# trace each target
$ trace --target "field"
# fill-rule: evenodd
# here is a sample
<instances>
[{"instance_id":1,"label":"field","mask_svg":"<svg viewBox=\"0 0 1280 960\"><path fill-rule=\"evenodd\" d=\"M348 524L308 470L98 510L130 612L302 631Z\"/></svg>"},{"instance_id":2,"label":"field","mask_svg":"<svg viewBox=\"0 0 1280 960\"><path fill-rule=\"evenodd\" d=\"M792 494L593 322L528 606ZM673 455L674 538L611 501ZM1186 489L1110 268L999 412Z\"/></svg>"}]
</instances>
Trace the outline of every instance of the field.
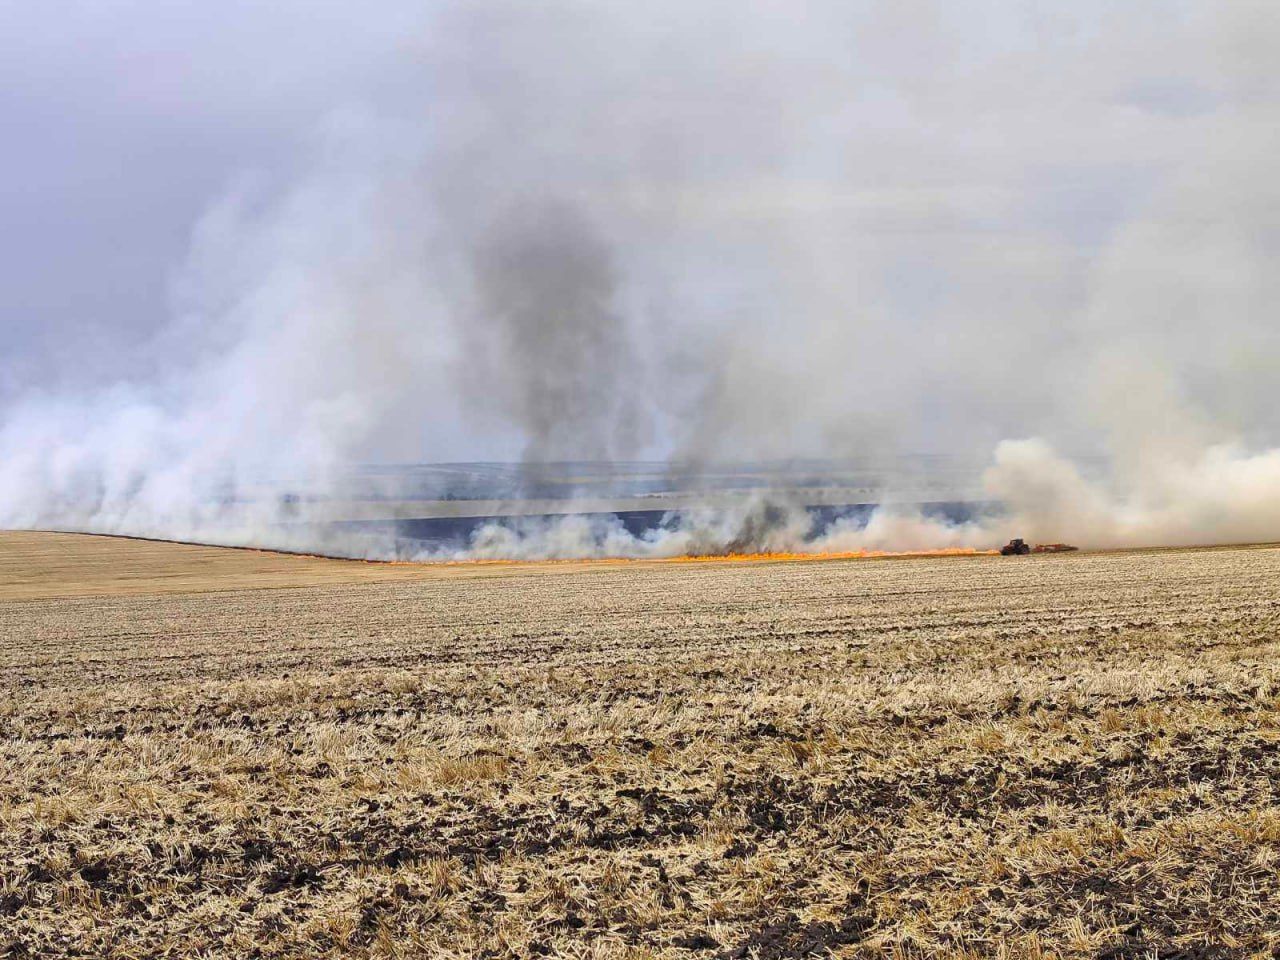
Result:
<instances>
[{"instance_id":1,"label":"field","mask_svg":"<svg viewBox=\"0 0 1280 960\"><path fill-rule=\"evenodd\" d=\"M1280 548L1250 548L999 558L423 567L366 564L53 534L0 534L0 956L187 957L793 958L798 957L1271 957L1280 951Z\"/></svg>"}]
</instances>

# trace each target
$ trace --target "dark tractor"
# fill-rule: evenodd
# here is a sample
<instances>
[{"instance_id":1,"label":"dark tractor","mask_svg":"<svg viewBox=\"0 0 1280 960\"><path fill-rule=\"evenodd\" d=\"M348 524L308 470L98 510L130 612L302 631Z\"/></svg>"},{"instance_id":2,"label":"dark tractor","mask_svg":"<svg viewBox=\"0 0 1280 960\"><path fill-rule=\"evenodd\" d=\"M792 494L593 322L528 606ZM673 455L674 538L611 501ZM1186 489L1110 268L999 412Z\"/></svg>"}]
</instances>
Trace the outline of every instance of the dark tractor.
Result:
<instances>
[{"instance_id":1,"label":"dark tractor","mask_svg":"<svg viewBox=\"0 0 1280 960\"><path fill-rule=\"evenodd\" d=\"M1001 556L1028 555L1032 552L1030 545L1020 538L1015 538L1000 549Z\"/></svg>"}]
</instances>

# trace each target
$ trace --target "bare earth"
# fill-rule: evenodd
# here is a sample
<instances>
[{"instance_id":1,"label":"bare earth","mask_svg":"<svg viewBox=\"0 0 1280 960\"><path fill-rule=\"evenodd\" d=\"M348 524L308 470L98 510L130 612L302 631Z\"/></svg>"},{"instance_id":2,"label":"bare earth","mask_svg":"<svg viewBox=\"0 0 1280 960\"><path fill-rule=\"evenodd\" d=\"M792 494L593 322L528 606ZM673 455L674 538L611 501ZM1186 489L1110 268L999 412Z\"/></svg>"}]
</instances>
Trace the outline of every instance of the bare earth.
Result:
<instances>
[{"instance_id":1,"label":"bare earth","mask_svg":"<svg viewBox=\"0 0 1280 960\"><path fill-rule=\"evenodd\" d=\"M584 569L592 565L577 562L551 563L478 563L408 564L343 561L249 549L233 549L114 537L56 533L0 531L0 600L269 589L384 581L507 576L515 569L528 574Z\"/></svg>"},{"instance_id":2,"label":"bare earth","mask_svg":"<svg viewBox=\"0 0 1280 960\"><path fill-rule=\"evenodd\" d=\"M0 533L0 956L163 957L1034 957L1269 957L1280 954L1280 553L1276 548L864 561L447 567L386 566L70 535Z\"/></svg>"}]
</instances>

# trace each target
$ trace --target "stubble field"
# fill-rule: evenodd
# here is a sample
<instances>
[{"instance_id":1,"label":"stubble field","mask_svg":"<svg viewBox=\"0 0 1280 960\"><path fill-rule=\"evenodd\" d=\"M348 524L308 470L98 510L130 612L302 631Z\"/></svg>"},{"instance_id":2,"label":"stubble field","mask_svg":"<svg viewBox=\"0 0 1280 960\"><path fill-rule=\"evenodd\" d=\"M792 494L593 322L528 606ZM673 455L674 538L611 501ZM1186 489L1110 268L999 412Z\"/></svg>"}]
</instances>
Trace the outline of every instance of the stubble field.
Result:
<instances>
[{"instance_id":1,"label":"stubble field","mask_svg":"<svg viewBox=\"0 0 1280 960\"><path fill-rule=\"evenodd\" d=\"M1252 548L1028 557L426 568L370 565L74 536L0 534L0 957L421 957L780 958L803 957L1272 957L1280 941L1280 548Z\"/></svg>"}]
</instances>

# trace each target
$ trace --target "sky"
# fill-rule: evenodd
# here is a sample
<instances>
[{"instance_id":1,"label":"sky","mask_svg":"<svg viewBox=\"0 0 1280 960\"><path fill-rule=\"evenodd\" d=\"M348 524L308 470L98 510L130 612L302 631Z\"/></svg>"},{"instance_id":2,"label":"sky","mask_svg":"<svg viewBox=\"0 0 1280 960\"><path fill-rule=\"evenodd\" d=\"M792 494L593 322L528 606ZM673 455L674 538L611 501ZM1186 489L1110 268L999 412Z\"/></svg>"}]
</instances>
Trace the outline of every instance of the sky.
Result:
<instances>
[{"instance_id":1,"label":"sky","mask_svg":"<svg viewBox=\"0 0 1280 960\"><path fill-rule=\"evenodd\" d=\"M1265 453L1280 442L1273 386L1280 363L1280 326L1273 321L1280 200L1272 168L1280 129L1280 8L1260 0L1044 3L1033 0L910 0L604 3L580 1L158 4L113 0L48 7L0 0L0 124L9 132L0 170L0 416L11 445L45 436L51 462L124 477L155 476L155 456L120 460L119 449L162 450L168 467L255 476L365 460L851 457L880 452L949 452L985 458L1004 440L1036 439L1073 454L1108 456L1120 476L1159 456L1194 456L1215 445Z\"/></svg>"},{"instance_id":2,"label":"sky","mask_svg":"<svg viewBox=\"0 0 1280 960\"><path fill-rule=\"evenodd\" d=\"M284 176L302 162L310 140L332 110L375 96L410 62L406 52L425 26L416 4L385 5L372 16L356 15L352 5L319 2L229 3L66 2L54 8L3 0L0 11L0 123L7 132L0 192L0 219L6 226L0 258L0 317L8 342L6 374L24 384L52 376L113 376L147 336L173 319L172 286L189 250L195 225L206 210L245 176Z\"/></svg>"}]
</instances>

